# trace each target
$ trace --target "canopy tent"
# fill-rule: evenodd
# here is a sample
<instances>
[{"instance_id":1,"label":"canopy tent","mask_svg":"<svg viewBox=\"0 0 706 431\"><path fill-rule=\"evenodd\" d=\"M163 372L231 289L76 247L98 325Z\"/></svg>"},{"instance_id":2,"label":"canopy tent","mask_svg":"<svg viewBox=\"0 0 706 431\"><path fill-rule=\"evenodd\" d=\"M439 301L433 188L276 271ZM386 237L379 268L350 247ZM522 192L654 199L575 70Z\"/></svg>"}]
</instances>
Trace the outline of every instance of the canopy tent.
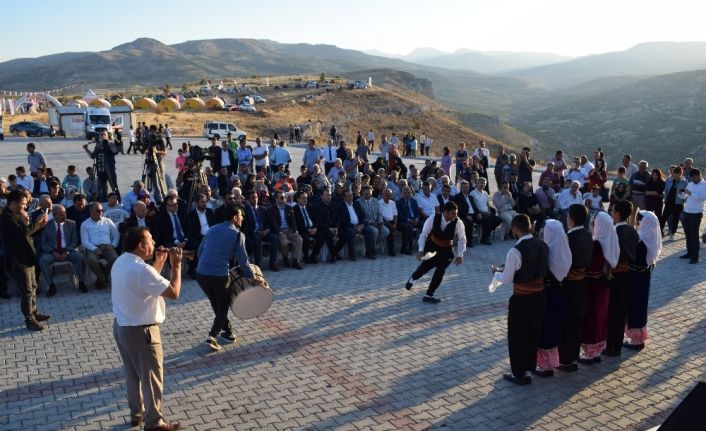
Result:
<instances>
[{"instance_id":1,"label":"canopy tent","mask_svg":"<svg viewBox=\"0 0 706 431\"><path fill-rule=\"evenodd\" d=\"M69 102L68 102L66 106L79 107L85 108L88 107L88 103L85 100L81 99L76 99L78 100L73 100Z\"/></svg>"},{"instance_id":2,"label":"canopy tent","mask_svg":"<svg viewBox=\"0 0 706 431\"><path fill-rule=\"evenodd\" d=\"M188 98L184 101L183 106L184 109L196 110L200 110L205 108L205 103L201 98L197 97L192 97L194 98Z\"/></svg>"},{"instance_id":3,"label":"canopy tent","mask_svg":"<svg viewBox=\"0 0 706 431\"><path fill-rule=\"evenodd\" d=\"M83 99L83 100L88 101L99 98L99 97L92 89L88 89Z\"/></svg>"},{"instance_id":4,"label":"canopy tent","mask_svg":"<svg viewBox=\"0 0 706 431\"><path fill-rule=\"evenodd\" d=\"M177 99L173 98L165 98L160 101L158 105L161 110L165 112L171 112L180 110L181 108L180 104Z\"/></svg>"},{"instance_id":5,"label":"canopy tent","mask_svg":"<svg viewBox=\"0 0 706 431\"><path fill-rule=\"evenodd\" d=\"M52 96L47 93L44 94L48 104L53 107L59 107L63 105L56 99L56 98Z\"/></svg>"},{"instance_id":6,"label":"canopy tent","mask_svg":"<svg viewBox=\"0 0 706 431\"><path fill-rule=\"evenodd\" d=\"M122 99L118 99L114 100L113 105L116 106L124 106L128 107L132 110L134 109L133 104L129 99L121 98Z\"/></svg>"},{"instance_id":7,"label":"canopy tent","mask_svg":"<svg viewBox=\"0 0 706 431\"><path fill-rule=\"evenodd\" d=\"M210 98L205 101L205 105L207 109L212 110L223 110L225 106L224 102L219 98L213 97L215 98Z\"/></svg>"},{"instance_id":8,"label":"canopy tent","mask_svg":"<svg viewBox=\"0 0 706 431\"><path fill-rule=\"evenodd\" d=\"M134 104L134 108L138 110L147 110L156 111L157 109L157 104L153 99L144 97L146 98L144 98L138 99Z\"/></svg>"},{"instance_id":9,"label":"canopy tent","mask_svg":"<svg viewBox=\"0 0 706 431\"><path fill-rule=\"evenodd\" d=\"M111 107L110 101L109 103L106 99L100 98L96 98L89 101L89 105L94 107L98 107L109 108Z\"/></svg>"}]
</instances>

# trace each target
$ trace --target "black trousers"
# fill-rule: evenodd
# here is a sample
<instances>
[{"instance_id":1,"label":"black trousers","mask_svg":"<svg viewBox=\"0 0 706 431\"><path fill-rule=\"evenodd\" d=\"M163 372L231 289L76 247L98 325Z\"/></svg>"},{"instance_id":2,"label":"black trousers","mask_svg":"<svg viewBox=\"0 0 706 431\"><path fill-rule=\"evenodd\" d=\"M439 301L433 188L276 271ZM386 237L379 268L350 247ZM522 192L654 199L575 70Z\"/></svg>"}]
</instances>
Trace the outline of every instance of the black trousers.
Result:
<instances>
[{"instance_id":1,"label":"black trousers","mask_svg":"<svg viewBox=\"0 0 706 431\"><path fill-rule=\"evenodd\" d=\"M171 150L173 149L171 142L171 138L170 137L166 137L165 139L166 143L166 148L167 148Z\"/></svg>"},{"instance_id":2,"label":"black trousers","mask_svg":"<svg viewBox=\"0 0 706 431\"><path fill-rule=\"evenodd\" d=\"M35 318L33 316L37 313L36 296L37 285L34 266L16 266L16 267L7 271L8 274L13 280L20 292L20 303L21 311L27 321Z\"/></svg>"},{"instance_id":3,"label":"black trousers","mask_svg":"<svg viewBox=\"0 0 706 431\"><path fill-rule=\"evenodd\" d=\"M699 230L703 213L691 213L683 212L682 217L682 222L685 233L686 240L687 254L693 259L698 259L700 246L699 241Z\"/></svg>"},{"instance_id":4,"label":"black trousers","mask_svg":"<svg viewBox=\"0 0 706 431\"><path fill-rule=\"evenodd\" d=\"M573 363L579 358L584 318L586 316L588 304L587 287L585 281L572 281L564 280L564 287L565 302L564 311L564 315L562 320L561 337L560 343L558 347L560 360L560 364L568 365Z\"/></svg>"},{"instance_id":5,"label":"black trousers","mask_svg":"<svg viewBox=\"0 0 706 431\"><path fill-rule=\"evenodd\" d=\"M630 272L614 272L610 285L610 292L608 314L608 331L606 343L607 350L611 350L617 353L621 351L624 338L625 323L629 307L630 282L631 278Z\"/></svg>"},{"instance_id":6,"label":"black trousers","mask_svg":"<svg viewBox=\"0 0 706 431\"><path fill-rule=\"evenodd\" d=\"M231 332L232 330L230 323L227 316L231 303L231 291L229 288L229 276L212 276L197 274L197 281L200 287L208 298L215 315L215 317L209 335L215 337L222 331Z\"/></svg>"},{"instance_id":7,"label":"black trousers","mask_svg":"<svg viewBox=\"0 0 706 431\"><path fill-rule=\"evenodd\" d=\"M299 232L303 240L302 245L302 259L307 263L312 259L317 257L322 246L323 242L323 234L320 234L320 230L318 229L316 235L310 235L308 231L305 229Z\"/></svg>"},{"instance_id":8,"label":"black trousers","mask_svg":"<svg viewBox=\"0 0 706 431\"><path fill-rule=\"evenodd\" d=\"M414 241L413 228L411 224L407 223L398 222L398 229L401 233L401 253L410 253L414 248Z\"/></svg>"},{"instance_id":9,"label":"black trousers","mask_svg":"<svg viewBox=\"0 0 706 431\"><path fill-rule=\"evenodd\" d=\"M683 210L683 204L678 204L668 203L664 206L660 221L660 225L662 233L666 224L669 228L672 235L676 233L678 226L679 220Z\"/></svg>"},{"instance_id":10,"label":"black trousers","mask_svg":"<svg viewBox=\"0 0 706 431\"><path fill-rule=\"evenodd\" d=\"M256 265L262 266L262 242L268 242L270 247L269 250L269 265L275 265L277 258L277 251L279 250L280 240L279 236L271 232L270 232L264 237L262 237L256 232L246 238L251 245L252 249L253 260Z\"/></svg>"},{"instance_id":11,"label":"black trousers","mask_svg":"<svg viewBox=\"0 0 706 431\"><path fill-rule=\"evenodd\" d=\"M545 291L526 295L512 295L509 302L508 315L508 344L511 372L517 378L523 378L527 372L536 369L536 354L539 344L547 300Z\"/></svg>"},{"instance_id":12,"label":"black trousers","mask_svg":"<svg viewBox=\"0 0 706 431\"><path fill-rule=\"evenodd\" d=\"M417 280L433 268L435 268L435 270L426 293L429 296L433 296L435 291L441 283L446 270L453 260L454 256L452 247L445 247L443 248L435 246L427 251L436 251L436 255L430 259L422 261L412 275L413 280Z\"/></svg>"},{"instance_id":13,"label":"black trousers","mask_svg":"<svg viewBox=\"0 0 706 431\"><path fill-rule=\"evenodd\" d=\"M3 253L1 256L0 254L0 295L4 295L8 294L7 283L8 279L5 270L5 261L6 257Z\"/></svg>"}]
</instances>

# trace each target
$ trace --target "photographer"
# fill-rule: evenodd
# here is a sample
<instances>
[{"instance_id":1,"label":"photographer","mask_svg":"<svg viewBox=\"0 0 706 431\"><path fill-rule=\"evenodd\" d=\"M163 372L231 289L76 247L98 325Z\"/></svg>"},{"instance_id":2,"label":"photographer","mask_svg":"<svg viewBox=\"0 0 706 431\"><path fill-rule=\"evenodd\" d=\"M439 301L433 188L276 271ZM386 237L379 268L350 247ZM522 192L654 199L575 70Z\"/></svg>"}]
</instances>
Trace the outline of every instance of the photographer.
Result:
<instances>
[{"instance_id":1,"label":"photographer","mask_svg":"<svg viewBox=\"0 0 706 431\"><path fill-rule=\"evenodd\" d=\"M113 191L120 195L117 185L117 179L115 161L115 156L119 151L116 145L108 140L108 132L103 129L100 134L93 151L88 149L88 144L83 145L83 149L94 161L96 174L98 179L99 200L101 202L107 201L107 188L109 182Z\"/></svg>"},{"instance_id":2,"label":"photographer","mask_svg":"<svg viewBox=\"0 0 706 431\"><path fill-rule=\"evenodd\" d=\"M166 192L166 188L163 159L167 152L165 143L161 135L157 133L157 126L151 125L149 134L146 139L145 159L143 169L143 181L147 181L148 185L148 189L151 189L158 204L162 204Z\"/></svg>"}]
</instances>

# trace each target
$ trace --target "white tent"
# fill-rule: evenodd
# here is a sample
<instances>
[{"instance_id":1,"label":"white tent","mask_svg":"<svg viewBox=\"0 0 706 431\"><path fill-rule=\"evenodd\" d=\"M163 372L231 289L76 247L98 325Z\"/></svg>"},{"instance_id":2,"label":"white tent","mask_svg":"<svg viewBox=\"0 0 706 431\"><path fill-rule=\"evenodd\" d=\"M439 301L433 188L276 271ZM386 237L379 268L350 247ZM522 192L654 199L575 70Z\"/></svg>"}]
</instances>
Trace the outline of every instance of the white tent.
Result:
<instances>
[{"instance_id":1,"label":"white tent","mask_svg":"<svg viewBox=\"0 0 706 431\"><path fill-rule=\"evenodd\" d=\"M83 99L84 100L88 102L92 101L91 100L99 98L99 97L92 89L88 89Z\"/></svg>"}]
</instances>

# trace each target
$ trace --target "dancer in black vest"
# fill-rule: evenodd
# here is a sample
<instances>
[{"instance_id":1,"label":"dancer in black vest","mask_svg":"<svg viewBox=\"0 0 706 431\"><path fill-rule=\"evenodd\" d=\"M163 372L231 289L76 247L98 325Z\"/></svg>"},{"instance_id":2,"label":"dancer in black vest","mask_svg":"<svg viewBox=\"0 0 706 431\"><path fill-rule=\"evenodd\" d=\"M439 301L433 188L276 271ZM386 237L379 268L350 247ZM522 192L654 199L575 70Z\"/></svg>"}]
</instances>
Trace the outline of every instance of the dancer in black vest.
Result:
<instances>
[{"instance_id":1,"label":"dancer in black vest","mask_svg":"<svg viewBox=\"0 0 706 431\"><path fill-rule=\"evenodd\" d=\"M410 290L415 282L434 267L435 270L423 301L430 303L438 303L442 301L438 298L434 297L434 293L442 281L446 268L454 261L453 244L454 236L458 239L455 261L456 265L460 265L463 261L463 257L466 247L466 238L463 222L457 218L458 206L453 202L449 201L442 208L442 214L437 214L433 217L429 217L425 222L418 241L419 247L416 259L422 261L405 285L406 290ZM427 259L422 259L425 253L436 253Z\"/></svg>"},{"instance_id":2,"label":"dancer in black vest","mask_svg":"<svg viewBox=\"0 0 706 431\"><path fill-rule=\"evenodd\" d=\"M588 305L587 288L585 278L585 271L590 263L593 252L593 239L590 233L583 227L588 215L588 210L584 205L574 204L568 208L567 223L569 230L567 234L572 257L572 264L569 273L564 281L564 315L562 320L561 339L559 346L559 353L560 365L556 368L565 372L578 371L577 361L579 357L583 328L583 323L587 310Z\"/></svg>"},{"instance_id":3,"label":"dancer in black vest","mask_svg":"<svg viewBox=\"0 0 706 431\"><path fill-rule=\"evenodd\" d=\"M610 283L610 293L608 315L608 333L606 343L606 348L602 353L607 356L619 356L623 343L626 319L629 307L629 297L631 286L631 276L630 267L635 263L639 237L637 231L628 222L629 217L632 213L632 204L627 201L617 201L614 206L611 215L614 221L620 250L618 265L612 272L612 279Z\"/></svg>"},{"instance_id":4,"label":"dancer in black vest","mask_svg":"<svg viewBox=\"0 0 706 431\"><path fill-rule=\"evenodd\" d=\"M513 234L519 239L515 245L507 254L506 260L503 270L494 272L494 278L497 283L513 283L513 294L509 300L508 315L508 345L511 373L505 373L503 378L518 385L530 384L532 380L527 372L536 370L536 354L540 338L547 300L544 288L544 277L548 274L549 250L546 243L532 236L532 222L527 215L521 214L514 217L511 224Z\"/></svg>"}]
</instances>

